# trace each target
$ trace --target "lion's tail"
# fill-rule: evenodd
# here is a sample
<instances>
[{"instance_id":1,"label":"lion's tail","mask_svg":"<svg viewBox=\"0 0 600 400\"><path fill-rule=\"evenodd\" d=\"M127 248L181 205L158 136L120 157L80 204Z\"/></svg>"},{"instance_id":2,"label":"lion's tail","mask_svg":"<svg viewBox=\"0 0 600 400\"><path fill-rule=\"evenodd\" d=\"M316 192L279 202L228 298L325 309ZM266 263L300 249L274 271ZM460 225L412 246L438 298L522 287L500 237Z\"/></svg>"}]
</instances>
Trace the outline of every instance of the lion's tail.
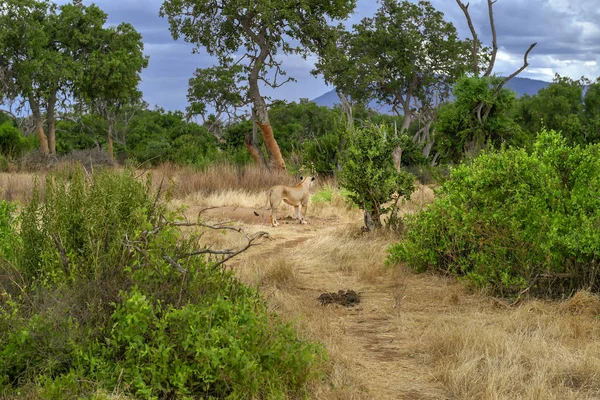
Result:
<instances>
[{"instance_id":1,"label":"lion's tail","mask_svg":"<svg viewBox=\"0 0 600 400\"><path fill-rule=\"evenodd\" d=\"M262 216L269 205L270 198L272 190L273 189L269 189L266 193L266 203L264 207L262 209L260 213L260 215L255 209L254 214L256 216Z\"/></svg>"}]
</instances>

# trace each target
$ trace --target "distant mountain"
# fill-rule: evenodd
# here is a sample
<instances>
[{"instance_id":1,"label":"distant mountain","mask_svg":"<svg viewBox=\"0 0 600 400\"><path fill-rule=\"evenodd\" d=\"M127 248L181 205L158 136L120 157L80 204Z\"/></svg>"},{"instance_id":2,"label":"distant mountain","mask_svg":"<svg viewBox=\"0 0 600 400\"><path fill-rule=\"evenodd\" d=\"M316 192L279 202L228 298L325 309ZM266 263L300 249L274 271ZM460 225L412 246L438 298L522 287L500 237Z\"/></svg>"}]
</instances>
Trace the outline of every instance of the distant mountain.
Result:
<instances>
[{"instance_id":1,"label":"distant mountain","mask_svg":"<svg viewBox=\"0 0 600 400\"><path fill-rule=\"evenodd\" d=\"M525 94L532 96L536 94L540 89L545 88L551 83L549 82L527 78L516 77L507 82L505 87L512 90L520 97ZM310 100L321 106L333 107L336 104L340 103L339 99L334 89L312 100ZM391 107L387 105L381 105L371 101L370 107L382 113L391 113Z\"/></svg>"}]
</instances>

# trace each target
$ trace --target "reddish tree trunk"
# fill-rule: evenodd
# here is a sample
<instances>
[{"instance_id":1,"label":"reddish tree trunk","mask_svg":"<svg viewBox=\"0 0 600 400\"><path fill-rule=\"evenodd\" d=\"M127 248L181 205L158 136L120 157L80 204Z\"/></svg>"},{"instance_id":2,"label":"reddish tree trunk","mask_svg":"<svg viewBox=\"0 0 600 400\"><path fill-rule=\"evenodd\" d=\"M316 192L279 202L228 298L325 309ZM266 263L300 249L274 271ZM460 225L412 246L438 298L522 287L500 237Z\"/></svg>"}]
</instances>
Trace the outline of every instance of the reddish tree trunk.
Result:
<instances>
[{"instance_id":1,"label":"reddish tree trunk","mask_svg":"<svg viewBox=\"0 0 600 400\"><path fill-rule=\"evenodd\" d=\"M270 166L280 170L285 170L286 168L285 161L284 161L278 145L274 137L272 129L270 123L264 124L257 122L258 125L261 129L264 143L270 158Z\"/></svg>"},{"instance_id":2,"label":"reddish tree trunk","mask_svg":"<svg viewBox=\"0 0 600 400\"><path fill-rule=\"evenodd\" d=\"M109 121L108 127L107 144L107 148L108 154L111 160L114 160L113 140L112 137L112 121Z\"/></svg>"}]
</instances>

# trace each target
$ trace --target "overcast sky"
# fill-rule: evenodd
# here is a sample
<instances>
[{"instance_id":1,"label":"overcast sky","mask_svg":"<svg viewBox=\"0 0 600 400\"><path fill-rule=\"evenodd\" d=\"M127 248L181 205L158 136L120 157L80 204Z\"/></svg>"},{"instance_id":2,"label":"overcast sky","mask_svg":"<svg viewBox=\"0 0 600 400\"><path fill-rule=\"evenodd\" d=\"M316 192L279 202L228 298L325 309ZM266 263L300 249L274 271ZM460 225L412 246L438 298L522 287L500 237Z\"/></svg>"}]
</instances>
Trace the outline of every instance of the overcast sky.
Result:
<instances>
[{"instance_id":1,"label":"overcast sky","mask_svg":"<svg viewBox=\"0 0 600 400\"><path fill-rule=\"evenodd\" d=\"M518 76L551 81L555 73L577 79L584 76L595 80L600 74L600 8L597 0L498 0L494 6L495 19L499 49L494 72L501 75L510 74L522 65L524 53L532 42L538 43L528 58L530 66ZM143 72L141 88L145 99L153 108L155 104L168 110L185 110L188 80L196 69L213 65L214 60L205 54L190 54L193 46L182 41L175 42L171 37L166 19L160 18L158 14L162 0L96 0L92 1L107 13L111 24L129 21L143 36L145 53L150 56L148 68ZM290 82L269 94L273 98L295 101L304 98L312 99L332 89L325 84L321 78L316 78L309 74L315 60L294 57L285 60L283 65L288 74L296 78L296 83ZM487 0L471 0L469 9L477 32L484 44L491 46L491 36L487 11ZM462 38L471 37L464 15L454 0L431 0L432 4L445 14L446 19L454 24ZM375 13L378 3L374 0L359 0L351 21L356 22ZM93 2L84 0L85 5ZM57 0L59 4L67 1Z\"/></svg>"}]
</instances>

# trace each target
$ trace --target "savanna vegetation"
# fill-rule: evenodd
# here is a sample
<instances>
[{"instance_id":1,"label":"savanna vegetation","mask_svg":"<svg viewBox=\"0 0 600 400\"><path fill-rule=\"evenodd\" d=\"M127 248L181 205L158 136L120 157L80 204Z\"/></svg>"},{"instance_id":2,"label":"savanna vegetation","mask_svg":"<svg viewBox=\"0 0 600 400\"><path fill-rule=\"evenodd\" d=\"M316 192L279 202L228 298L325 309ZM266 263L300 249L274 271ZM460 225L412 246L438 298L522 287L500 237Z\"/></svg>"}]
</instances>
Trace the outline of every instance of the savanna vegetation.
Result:
<instances>
[{"instance_id":1,"label":"savanna vegetation","mask_svg":"<svg viewBox=\"0 0 600 400\"><path fill-rule=\"evenodd\" d=\"M275 1L165 0L157 12L168 21L171 35L214 57L216 64L190 76L186 110L149 109L139 89L141 74L151 61L144 53L142 37L130 23L107 24L108 15L97 6L79 1L58 5L46 0L7 0L0 4L0 398L397 398L398 394L439 398L592 398L600 393L598 268L600 205L600 81L559 76L537 94L518 97L504 85L526 68L535 43L524 51L524 64L507 77L493 74L498 48L491 0L487 1L493 40L490 48L479 40L466 5L457 0L473 37L460 39L455 28L429 1L381 0L374 14L349 27L341 23L354 11L355 0L315 2ZM299 174L317 174L319 181L310 209L318 221L300 232L284 226L279 232L291 247L284 253L251 224L211 222L204 209L227 206L253 208L264 201L264 190L275 183L293 184ZM276 89L295 78L282 69L285 56L315 57L315 74L336 87L340 105L330 109L305 99L290 103L263 96L264 84ZM335 309L313 310L316 290L336 282L362 287L376 307L358 316ZM347 355L365 358L369 370L385 372L380 393ZM259 242L273 258L252 254ZM392 110L383 115L370 108L376 102ZM390 336L396 344L376 354ZM433 318L424 323L423 308Z\"/></svg>"}]
</instances>

